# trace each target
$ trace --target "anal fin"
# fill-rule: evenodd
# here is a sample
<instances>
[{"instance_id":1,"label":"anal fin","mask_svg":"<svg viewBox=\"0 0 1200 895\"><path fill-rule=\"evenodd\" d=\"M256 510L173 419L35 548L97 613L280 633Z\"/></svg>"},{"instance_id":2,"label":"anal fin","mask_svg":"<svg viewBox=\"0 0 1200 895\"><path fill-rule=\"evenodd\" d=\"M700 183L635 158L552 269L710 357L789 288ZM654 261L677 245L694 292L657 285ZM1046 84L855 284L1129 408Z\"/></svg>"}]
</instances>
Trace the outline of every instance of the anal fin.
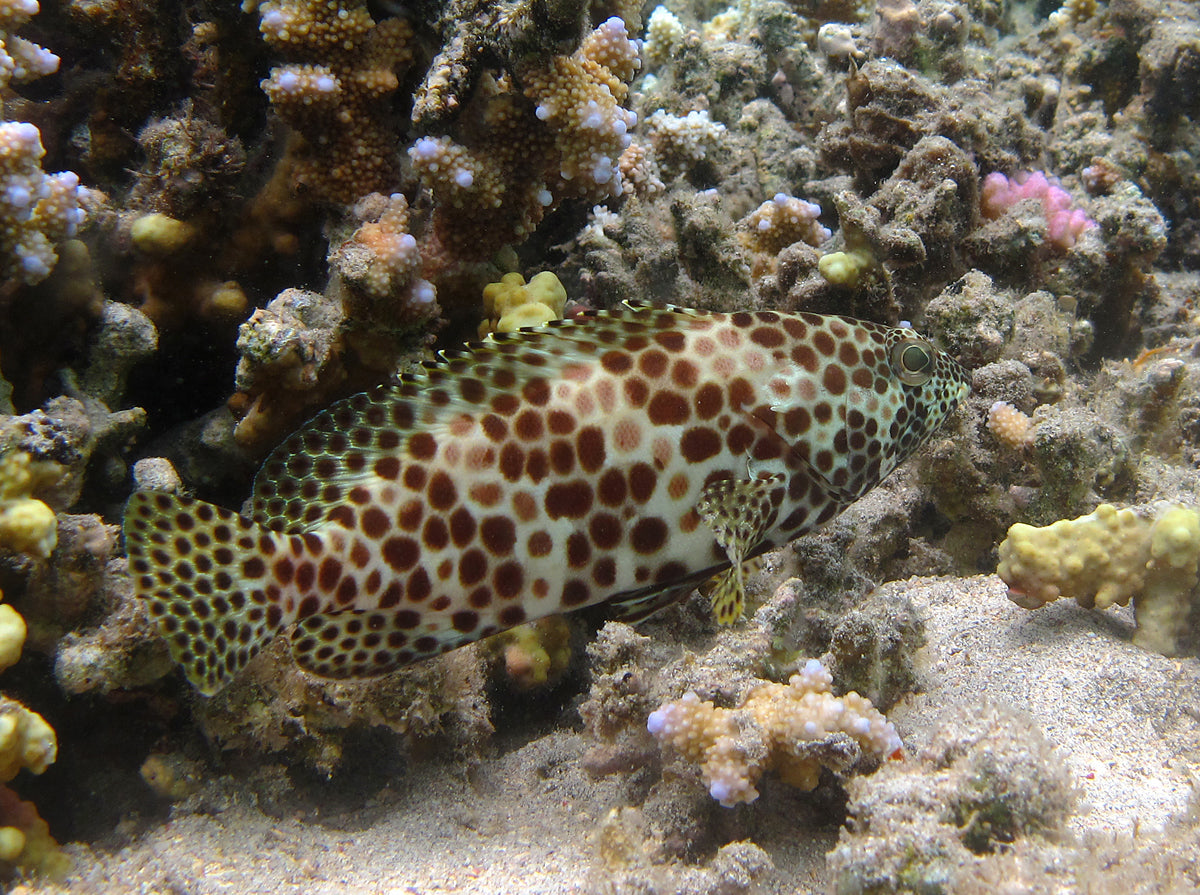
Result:
<instances>
[{"instance_id":1,"label":"anal fin","mask_svg":"<svg viewBox=\"0 0 1200 895\"><path fill-rule=\"evenodd\" d=\"M676 582L666 586L637 592L622 598L604 604L605 618L630 624L634 624L650 617L659 611L683 599L695 589L695 582L690 580L683 584Z\"/></svg>"},{"instance_id":2,"label":"anal fin","mask_svg":"<svg viewBox=\"0 0 1200 895\"><path fill-rule=\"evenodd\" d=\"M417 611L347 610L310 616L298 621L291 637L292 656L302 669L320 677L336 679L362 679L380 676L420 660L446 652L477 638L457 632L449 625L430 634Z\"/></svg>"}]
</instances>

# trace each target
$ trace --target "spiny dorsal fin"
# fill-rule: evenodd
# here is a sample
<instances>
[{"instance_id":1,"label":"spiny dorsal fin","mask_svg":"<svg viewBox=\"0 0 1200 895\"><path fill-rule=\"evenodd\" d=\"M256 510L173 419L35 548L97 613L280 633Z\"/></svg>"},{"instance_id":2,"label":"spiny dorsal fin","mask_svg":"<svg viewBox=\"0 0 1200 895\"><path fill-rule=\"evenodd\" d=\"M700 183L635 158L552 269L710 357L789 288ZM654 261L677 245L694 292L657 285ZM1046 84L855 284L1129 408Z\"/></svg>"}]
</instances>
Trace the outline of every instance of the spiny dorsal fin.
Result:
<instances>
[{"instance_id":1,"label":"spiny dorsal fin","mask_svg":"<svg viewBox=\"0 0 1200 895\"><path fill-rule=\"evenodd\" d=\"M568 364L593 363L598 355L612 348L626 350L640 338L687 324L705 313L658 306L631 306L499 335L468 345L462 352L444 353L417 373L403 376L397 385L383 387L345 399L315 417L273 452L256 476L251 512L255 521L273 530L304 531L319 526L355 486L375 481L378 463L403 465L414 432L427 431L436 435L463 413L474 417L491 411L508 412L529 390L559 379Z\"/></svg>"},{"instance_id":2,"label":"spiny dorsal fin","mask_svg":"<svg viewBox=\"0 0 1200 895\"><path fill-rule=\"evenodd\" d=\"M267 592L271 577L270 556L282 550L289 538L266 531L240 515L197 500L164 493L138 492L129 499L124 518L124 533L133 584L138 595L148 601L150 613L168 645L172 659L182 667L191 684L208 696L223 688L289 621L283 607Z\"/></svg>"},{"instance_id":3,"label":"spiny dorsal fin","mask_svg":"<svg viewBox=\"0 0 1200 895\"><path fill-rule=\"evenodd\" d=\"M777 472L740 480L726 479L715 481L706 486L696 508L697 512L712 529L718 543L725 550L732 567L718 577L711 598L714 615L720 624L729 624L741 617L745 603L743 564L773 526L784 494L785 477Z\"/></svg>"}]
</instances>

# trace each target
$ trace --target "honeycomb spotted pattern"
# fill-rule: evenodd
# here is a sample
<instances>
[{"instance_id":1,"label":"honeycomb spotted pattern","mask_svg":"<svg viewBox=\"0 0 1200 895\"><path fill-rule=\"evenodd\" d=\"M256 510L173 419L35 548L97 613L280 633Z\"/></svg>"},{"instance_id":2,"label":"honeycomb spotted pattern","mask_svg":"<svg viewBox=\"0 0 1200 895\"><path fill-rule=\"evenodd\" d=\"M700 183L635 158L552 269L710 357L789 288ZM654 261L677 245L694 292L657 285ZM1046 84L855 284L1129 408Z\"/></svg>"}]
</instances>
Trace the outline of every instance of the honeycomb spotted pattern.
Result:
<instances>
[{"instance_id":1,"label":"honeycomb spotted pattern","mask_svg":"<svg viewBox=\"0 0 1200 895\"><path fill-rule=\"evenodd\" d=\"M292 652L303 669L337 679L375 675L539 617L607 601L622 618L642 617L713 574L726 572L713 606L720 621L733 621L741 611L741 562L816 528L875 485L935 431L967 392L965 374L955 362L911 331L846 318L769 312L721 314L657 307L633 307L501 336L441 360L394 386L351 397L319 415L275 451L257 476L250 520L194 500L149 492L133 495L124 525L135 582L188 678L206 694L221 689L267 641L292 624Z\"/></svg>"}]
</instances>

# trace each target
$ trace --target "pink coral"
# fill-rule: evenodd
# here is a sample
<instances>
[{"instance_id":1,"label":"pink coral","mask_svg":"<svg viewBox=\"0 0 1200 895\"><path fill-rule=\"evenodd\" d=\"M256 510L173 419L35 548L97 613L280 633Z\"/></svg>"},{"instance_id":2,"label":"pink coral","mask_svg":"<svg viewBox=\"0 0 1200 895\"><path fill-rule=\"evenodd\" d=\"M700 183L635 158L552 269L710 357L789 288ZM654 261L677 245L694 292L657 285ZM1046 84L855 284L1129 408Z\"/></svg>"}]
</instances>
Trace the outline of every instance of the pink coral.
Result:
<instances>
[{"instance_id":1,"label":"pink coral","mask_svg":"<svg viewBox=\"0 0 1200 895\"><path fill-rule=\"evenodd\" d=\"M993 172L984 179L981 192L981 210L984 217L990 219L998 218L1019 202L1034 198L1041 203L1047 223L1047 242L1064 251L1073 247L1081 234L1097 224L1080 208L1075 206L1070 194L1042 172L1021 172L1010 178L1000 172Z\"/></svg>"}]
</instances>

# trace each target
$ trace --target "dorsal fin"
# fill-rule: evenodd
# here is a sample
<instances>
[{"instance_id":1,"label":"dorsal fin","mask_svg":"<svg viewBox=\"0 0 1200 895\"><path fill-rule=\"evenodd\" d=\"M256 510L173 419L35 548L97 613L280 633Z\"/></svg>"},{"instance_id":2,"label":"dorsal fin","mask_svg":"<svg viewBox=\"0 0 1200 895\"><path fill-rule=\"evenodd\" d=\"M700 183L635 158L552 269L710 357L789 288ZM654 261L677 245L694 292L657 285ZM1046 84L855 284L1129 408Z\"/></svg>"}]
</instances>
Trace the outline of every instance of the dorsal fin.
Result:
<instances>
[{"instance_id":1,"label":"dorsal fin","mask_svg":"<svg viewBox=\"0 0 1200 895\"><path fill-rule=\"evenodd\" d=\"M558 380L571 363L594 364L598 355L609 349L629 350L638 337L673 329L706 314L681 308L631 305L609 311L589 312L572 319L493 336L455 352L444 352L416 373L403 375L398 385L386 386L342 400L316 416L271 453L256 477L251 512L257 523L275 530L304 531L320 525L355 486L375 480L377 462L403 465L413 432L437 433L460 415L478 416L491 411L508 414L534 383Z\"/></svg>"}]
</instances>

